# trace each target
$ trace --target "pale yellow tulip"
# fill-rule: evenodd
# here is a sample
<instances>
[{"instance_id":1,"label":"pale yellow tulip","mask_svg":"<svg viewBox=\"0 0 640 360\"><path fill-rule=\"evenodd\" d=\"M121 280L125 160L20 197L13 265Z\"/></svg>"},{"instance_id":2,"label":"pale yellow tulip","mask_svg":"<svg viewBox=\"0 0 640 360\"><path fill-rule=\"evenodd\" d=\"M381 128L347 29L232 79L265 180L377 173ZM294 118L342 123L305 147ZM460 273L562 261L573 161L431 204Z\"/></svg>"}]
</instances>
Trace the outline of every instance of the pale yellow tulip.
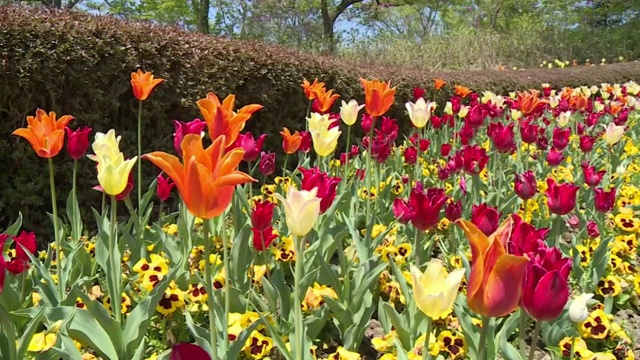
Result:
<instances>
[{"instance_id":1,"label":"pale yellow tulip","mask_svg":"<svg viewBox=\"0 0 640 360\"><path fill-rule=\"evenodd\" d=\"M317 197L317 187L309 191L304 190L300 191L291 186L288 189L286 199L279 194L274 195L284 204L286 222L290 233L296 236L303 237L309 233L317 221L320 211L320 205L321 199Z\"/></svg>"},{"instance_id":2,"label":"pale yellow tulip","mask_svg":"<svg viewBox=\"0 0 640 360\"><path fill-rule=\"evenodd\" d=\"M413 283L413 288L414 300L421 311L431 319L439 319L449 310L455 301L460 283L464 275L465 269L457 269L448 274L441 261L433 258L429 263L424 273L414 266L411 267L411 272Z\"/></svg>"}]
</instances>

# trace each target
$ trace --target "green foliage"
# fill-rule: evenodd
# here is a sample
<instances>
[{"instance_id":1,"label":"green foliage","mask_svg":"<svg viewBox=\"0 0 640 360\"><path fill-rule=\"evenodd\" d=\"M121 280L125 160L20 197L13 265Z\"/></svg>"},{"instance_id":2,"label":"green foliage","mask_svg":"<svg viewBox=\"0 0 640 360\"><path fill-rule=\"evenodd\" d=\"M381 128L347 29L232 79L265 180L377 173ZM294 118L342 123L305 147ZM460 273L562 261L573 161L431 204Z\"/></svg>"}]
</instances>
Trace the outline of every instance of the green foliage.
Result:
<instances>
[{"instance_id":1,"label":"green foliage","mask_svg":"<svg viewBox=\"0 0 640 360\"><path fill-rule=\"evenodd\" d=\"M411 91L414 86L426 86L428 98L442 101L451 96L454 84L463 84L477 90L490 90L503 94L517 89L538 88L545 82L557 87L621 82L640 78L640 64L634 63L546 70L463 72L434 72L386 67L369 67L330 58L247 41L234 41L187 32L181 29L95 16L77 12L41 10L30 8L0 7L0 127L3 134L0 144L4 150L0 155L0 172L11 175L0 178L0 223L9 224L22 210L25 229L38 232L40 237L51 240L51 222L43 213L51 210L49 190L46 162L35 155L25 140L9 135L14 129L26 126L25 118L39 108L77 117L69 126L89 125L96 131L106 132L113 127L122 135L121 148L126 156L135 156L137 102L130 89L130 73L140 67L166 80L144 104L143 153L158 150L173 152L173 119L188 121L199 116L195 102L211 91L223 97L230 93L236 94L238 106L255 103L266 106L253 117L246 126L246 131L268 133L267 150L276 151L281 159L279 130L284 126L294 130L304 129L304 115L308 104L300 86L303 78L320 78L347 100L353 98L362 103L363 97L359 77L388 79L398 87L396 103L389 115L398 118L404 115L404 103L412 98ZM78 198L86 224L91 217L90 207L100 208L102 195L91 188L97 184L94 162L82 159L79 163ZM71 189L70 176L74 163L62 152L55 160L58 203L63 204ZM158 170L142 159L145 184L149 184ZM432 86L434 77L441 77L450 84L442 90L436 92Z\"/></svg>"}]
</instances>

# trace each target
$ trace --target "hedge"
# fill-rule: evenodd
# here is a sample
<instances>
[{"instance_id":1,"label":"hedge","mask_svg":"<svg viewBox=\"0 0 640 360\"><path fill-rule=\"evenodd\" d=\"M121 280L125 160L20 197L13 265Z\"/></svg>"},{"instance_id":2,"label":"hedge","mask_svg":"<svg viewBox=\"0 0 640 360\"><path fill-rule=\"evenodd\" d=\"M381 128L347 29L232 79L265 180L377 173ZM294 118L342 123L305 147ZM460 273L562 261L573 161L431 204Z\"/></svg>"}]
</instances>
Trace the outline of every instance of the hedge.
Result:
<instances>
[{"instance_id":1,"label":"hedge","mask_svg":"<svg viewBox=\"0 0 640 360\"><path fill-rule=\"evenodd\" d=\"M443 73L426 73L410 69L384 68L353 63L256 42L236 41L188 32L178 28L156 26L148 23L127 21L105 16L96 16L74 11L2 6L0 12L0 123L1 139L0 170L5 176L0 177L0 227L16 219L19 210L25 215L24 227L46 236L51 225L44 212L51 209L46 161L36 157L24 140L8 135L16 128L25 126L25 116L34 114L37 107L75 116L72 127L87 125L100 132L114 127L123 137L122 150L131 157L135 154L137 100L132 96L129 80L131 71L141 68L165 79L144 105L144 133L143 152L154 150L172 151L173 119L187 121L199 116L195 102L212 90L222 97L234 92L239 106L251 103L263 104L265 108L253 117L246 129L255 133L262 132L270 134L267 144L272 151L278 149L280 142L278 131L284 126L294 129L303 129L307 101L300 87L301 79L318 77L346 99L354 98L363 101L359 78L381 78L399 87L391 116L404 118L404 102L411 98L411 89L415 86L428 87L428 98L442 101L451 95L454 84L462 84L476 90L489 90L503 94L517 89L538 88L545 82L557 87L623 82L640 78L640 63L626 63L598 67ZM79 189L86 189L80 194L81 208L99 207L101 195L90 188L96 184L93 165L90 161L80 161ZM70 188L72 162L65 155L55 158L58 203L63 205ZM431 85L437 76L450 83L444 89L436 92ZM146 162L144 169L148 184L158 170Z\"/></svg>"}]
</instances>

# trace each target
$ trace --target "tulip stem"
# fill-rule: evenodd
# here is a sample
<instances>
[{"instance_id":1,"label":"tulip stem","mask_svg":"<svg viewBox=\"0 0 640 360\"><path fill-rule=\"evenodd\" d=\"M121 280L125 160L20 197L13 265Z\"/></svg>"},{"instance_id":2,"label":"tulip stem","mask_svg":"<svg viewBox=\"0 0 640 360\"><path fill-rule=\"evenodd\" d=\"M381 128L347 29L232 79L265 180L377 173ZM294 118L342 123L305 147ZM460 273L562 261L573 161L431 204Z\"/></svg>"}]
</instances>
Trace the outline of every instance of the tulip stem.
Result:
<instances>
[{"instance_id":1,"label":"tulip stem","mask_svg":"<svg viewBox=\"0 0 640 360\"><path fill-rule=\"evenodd\" d=\"M49 169L50 177L50 189L52 205L53 219L55 243L56 243L56 269L58 284L58 293L60 302L64 300L64 292L65 294L64 283L62 277L62 273L61 269L62 265L62 258L61 254L62 246L61 242L62 238L62 234L59 234L58 223L56 194L54 174L54 167L53 163L52 158L48 158Z\"/></svg>"},{"instance_id":2,"label":"tulip stem","mask_svg":"<svg viewBox=\"0 0 640 360\"><path fill-rule=\"evenodd\" d=\"M303 353L304 337L304 327L302 311L300 303L301 295L301 280L303 275L304 249L304 238L299 239L297 235L293 235L293 240L295 248L295 254L296 258L295 262L294 285L294 300L292 305L294 308L295 345L294 358L298 360L304 359Z\"/></svg>"},{"instance_id":3,"label":"tulip stem","mask_svg":"<svg viewBox=\"0 0 640 360\"><path fill-rule=\"evenodd\" d=\"M532 360L534 359L535 351L536 350L541 328L542 321L537 321L535 326L533 336L532 334L532 339L531 346L529 351L528 360Z\"/></svg>"},{"instance_id":4,"label":"tulip stem","mask_svg":"<svg viewBox=\"0 0 640 360\"><path fill-rule=\"evenodd\" d=\"M117 234L117 201L115 196L111 196L111 206L110 210L111 214L110 219L109 255L111 262L111 266L113 286L113 294L110 294L111 303L115 319L119 324L121 321L121 302L122 294L120 290L120 283L121 279L120 272L117 270L120 265L116 260Z\"/></svg>"},{"instance_id":5,"label":"tulip stem","mask_svg":"<svg viewBox=\"0 0 640 360\"><path fill-rule=\"evenodd\" d=\"M229 284L231 279L229 255L226 232L226 211L218 218L221 223L220 235L222 239L223 253L223 264L225 273L224 294L225 292L224 305L224 318L222 322L222 327L224 339L223 344L223 351L226 352L229 346L228 329L227 323L230 311L230 303L231 297Z\"/></svg>"},{"instance_id":6,"label":"tulip stem","mask_svg":"<svg viewBox=\"0 0 640 360\"><path fill-rule=\"evenodd\" d=\"M422 350L422 359L425 360L429 360L431 359L430 348L430 339L432 328L433 322L431 318L427 316L427 325L424 344Z\"/></svg>"},{"instance_id":7,"label":"tulip stem","mask_svg":"<svg viewBox=\"0 0 640 360\"><path fill-rule=\"evenodd\" d=\"M525 335L525 331L527 324L527 317L526 313L522 307L521 306L520 312L519 337L519 345L521 358L524 359L526 355L525 356L526 352L525 346L526 348Z\"/></svg>"},{"instance_id":8,"label":"tulip stem","mask_svg":"<svg viewBox=\"0 0 640 360\"><path fill-rule=\"evenodd\" d=\"M75 242L78 242L81 236L81 226L76 226L78 225L78 219L80 214L75 212L78 208L77 190L77 165L78 161L74 159L73 173L72 178L72 192L73 202L72 207L73 215L73 219L69 219L73 222L72 231L72 237ZM79 223L81 225L81 220Z\"/></svg>"},{"instance_id":9,"label":"tulip stem","mask_svg":"<svg viewBox=\"0 0 640 360\"><path fill-rule=\"evenodd\" d=\"M417 129L416 133L417 137L417 146L416 144L417 150L417 160L415 166L415 178L416 182L420 179L421 171L421 166L422 164L420 160L421 158L421 129Z\"/></svg>"},{"instance_id":10,"label":"tulip stem","mask_svg":"<svg viewBox=\"0 0 640 360\"><path fill-rule=\"evenodd\" d=\"M489 325L491 318L489 317L482 316L482 325L477 354L477 359L482 360L487 360L487 348L486 344L489 330Z\"/></svg>"},{"instance_id":11,"label":"tulip stem","mask_svg":"<svg viewBox=\"0 0 640 360\"><path fill-rule=\"evenodd\" d=\"M347 143L345 155L344 174L344 178L342 182L342 184L343 188L347 186L347 179L349 162L350 148L351 127L349 124L347 134Z\"/></svg>"},{"instance_id":12,"label":"tulip stem","mask_svg":"<svg viewBox=\"0 0 640 360\"><path fill-rule=\"evenodd\" d=\"M576 337L574 336L572 336L571 347L570 356L570 360L574 360L575 356L575 341Z\"/></svg>"},{"instance_id":13,"label":"tulip stem","mask_svg":"<svg viewBox=\"0 0 640 360\"><path fill-rule=\"evenodd\" d=\"M137 163L137 195L138 217L138 239L142 242L143 237L142 233L144 228L143 222L142 195L142 180L141 165L142 161L140 161L141 157L142 131L142 101L139 99L138 118L137 141L138 152Z\"/></svg>"},{"instance_id":14,"label":"tulip stem","mask_svg":"<svg viewBox=\"0 0 640 360\"><path fill-rule=\"evenodd\" d=\"M289 154L287 154L286 153L283 167L283 171L282 175L283 177L286 176L287 165L289 157Z\"/></svg>"},{"instance_id":15,"label":"tulip stem","mask_svg":"<svg viewBox=\"0 0 640 360\"><path fill-rule=\"evenodd\" d=\"M218 360L217 349L217 333L215 321L214 302L214 296L212 284L211 263L210 264L211 246L209 237L210 229L210 220L206 218L203 222L203 237L205 261L205 270L204 285L206 290L207 296L209 316L209 323L210 341L212 360ZM225 276L229 276L226 273Z\"/></svg>"},{"instance_id":16,"label":"tulip stem","mask_svg":"<svg viewBox=\"0 0 640 360\"><path fill-rule=\"evenodd\" d=\"M415 256L414 255L415 265L416 267L420 268L422 264L421 263L421 254L423 249L422 242L424 232L416 227L415 226L416 233L415 238L415 242L413 247Z\"/></svg>"},{"instance_id":17,"label":"tulip stem","mask_svg":"<svg viewBox=\"0 0 640 360\"><path fill-rule=\"evenodd\" d=\"M373 221L370 221L369 218L371 211L371 205L372 201L371 196L371 178L372 174L371 169L372 156L371 152L372 148L372 140L373 132L375 124L375 117L372 117L371 125L368 136L368 141L366 161L365 176L365 184L367 199L366 197L365 210L365 221L367 221L366 234L365 239L372 240L371 233L373 226Z\"/></svg>"}]
</instances>

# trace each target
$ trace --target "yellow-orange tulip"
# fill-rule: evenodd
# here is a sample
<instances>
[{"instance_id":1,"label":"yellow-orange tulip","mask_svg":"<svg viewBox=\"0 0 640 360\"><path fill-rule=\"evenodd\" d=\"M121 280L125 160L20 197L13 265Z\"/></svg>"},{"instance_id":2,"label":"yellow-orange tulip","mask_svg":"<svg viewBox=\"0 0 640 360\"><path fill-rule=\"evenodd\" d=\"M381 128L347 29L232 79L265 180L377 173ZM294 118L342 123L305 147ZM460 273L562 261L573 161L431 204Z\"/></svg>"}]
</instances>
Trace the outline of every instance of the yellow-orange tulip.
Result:
<instances>
[{"instance_id":1,"label":"yellow-orange tulip","mask_svg":"<svg viewBox=\"0 0 640 360\"><path fill-rule=\"evenodd\" d=\"M38 156L44 158L51 158L57 155L63 147L64 143L65 126L74 118L69 115L65 115L56 120L56 115L54 111L48 114L43 110L37 109L35 117L31 116L27 116L28 127L15 130L12 134L22 137L28 140L30 144Z\"/></svg>"},{"instance_id":2,"label":"yellow-orange tulip","mask_svg":"<svg viewBox=\"0 0 640 360\"><path fill-rule=\"evenodd\" d=\"M512 218L508 218L493 234L488 237L471 222L460 218L456 223L463 229L471 247L472 253L471 271L467 289L467 301L470 309L476 313L488 317L499 317L507 315L515 309L519 302L521 294L521 285L528 260L525 256L508 255L505 249L512 227Z\"/></svg>"},{"instance_id":3,"label":"yellow-orange tulip","mask_svg":"<svg viewBox=\"0 0 640 360\"><path fill-rule=\"evenodd\" d=\"M325 83L323 82L318 82L318 80L316 77L313 82L314 83L310 83L307 79L304 79L302 84L301 85L303 88L306 98L311 101L316 99L317 97L316 92L325 88Z\"/></svg>"},{"instance_id":4,"label":"yellow-orange tulip","mask_svg":"<svg viewBox=\"0 0 640 360\"><path fill-rule=\"evenodd\" d=\"M443 79L437 78L435 79L434 80L434 88L437 90L439 90L443 88L446 84L446 83Z\"/></svg>"},{"instance_id":5,"label":"yellow-orange tulip","mask_svg":"<svg viewBox=\"0 0 640 360\"><path fill-rule=\"evenodd\" d=\"M236 170L244 155L244 150L237 148L225 154L224 151L226 140L224 136L217 137L209 147L205 149L202 143L202 137L196 134L190 134L185 136L181 145L184 164L175 156L162 152L153 152L143 156L161 169L174 181L180 195L188 209L194 216L205 219L213 218L221 215L231 202L235 185L257 181L245 173Z\"/></svg>"},{"instance_id":6,"label":"yellow-orange tulip","mask_svg":"<svg viewBox=\"0 0 640 360\"><path fill-rule=\"evenodd\" d=\"M283 142L282 146L285 153L290 155L295 153L300 148L302 140L302 136L297 130L292 134L289 129L285 127L280 133L283 138Z\"/></svg>"},{"instance_id":7,"label":"yellow-orange tulip","mask_svg":"<svg viewBox=\"0 0 640 360\"><path fill-rule=\"evenodd\" d=\"M239 109L237 113L233 111L235 104L235 95L232 94L227 96L221 104L218 97L213 92L209 92L207 97L196 102L207 125L210 138L214 139L222 135L225 135L225 148L227 148L235 142L240 132L253 113L263 108L263 106L258 104L250 104Z\"/></svg>"},{"instance_id":8,"label":"yellow-orange tulip","mask_svg":"<svg viewBox=\"0 0 640 360\"><path fill-rule=\"evenodd\" d=\"M131 83L134 95L138 100L142 101L146 100L151 93L155 87L165 80L161 78L154 78L151 72L144 72L138 68L137 72L131 72Z\"/></svg>"},{"instance_id":9,"label":"yellow-orange tulip","mask_svg":"<svg viewBox=\"0 0 640 360\"><path fill-rule=\"evenodd\" d=\"M333 104L340 96L340 95L332 93L335 91L333 89L328 91L324 88L322 88L316 91L317 110L323 114L328 112L331 108Z\"/></svg>"},{"instance_id":10,"label":"yellow-orange tulip","mask_svg":"<svg viewBox=\"0 0 640 360\"><path fill-rule=\"evenodd\" d=\"M368 114L375 117L384 115L393 104L396 91L396 87L390 88L390 82L382 82L377 79L370 81L361 78L361 83L365 93L365 108Z\"/></svg>"}]
</instances>

